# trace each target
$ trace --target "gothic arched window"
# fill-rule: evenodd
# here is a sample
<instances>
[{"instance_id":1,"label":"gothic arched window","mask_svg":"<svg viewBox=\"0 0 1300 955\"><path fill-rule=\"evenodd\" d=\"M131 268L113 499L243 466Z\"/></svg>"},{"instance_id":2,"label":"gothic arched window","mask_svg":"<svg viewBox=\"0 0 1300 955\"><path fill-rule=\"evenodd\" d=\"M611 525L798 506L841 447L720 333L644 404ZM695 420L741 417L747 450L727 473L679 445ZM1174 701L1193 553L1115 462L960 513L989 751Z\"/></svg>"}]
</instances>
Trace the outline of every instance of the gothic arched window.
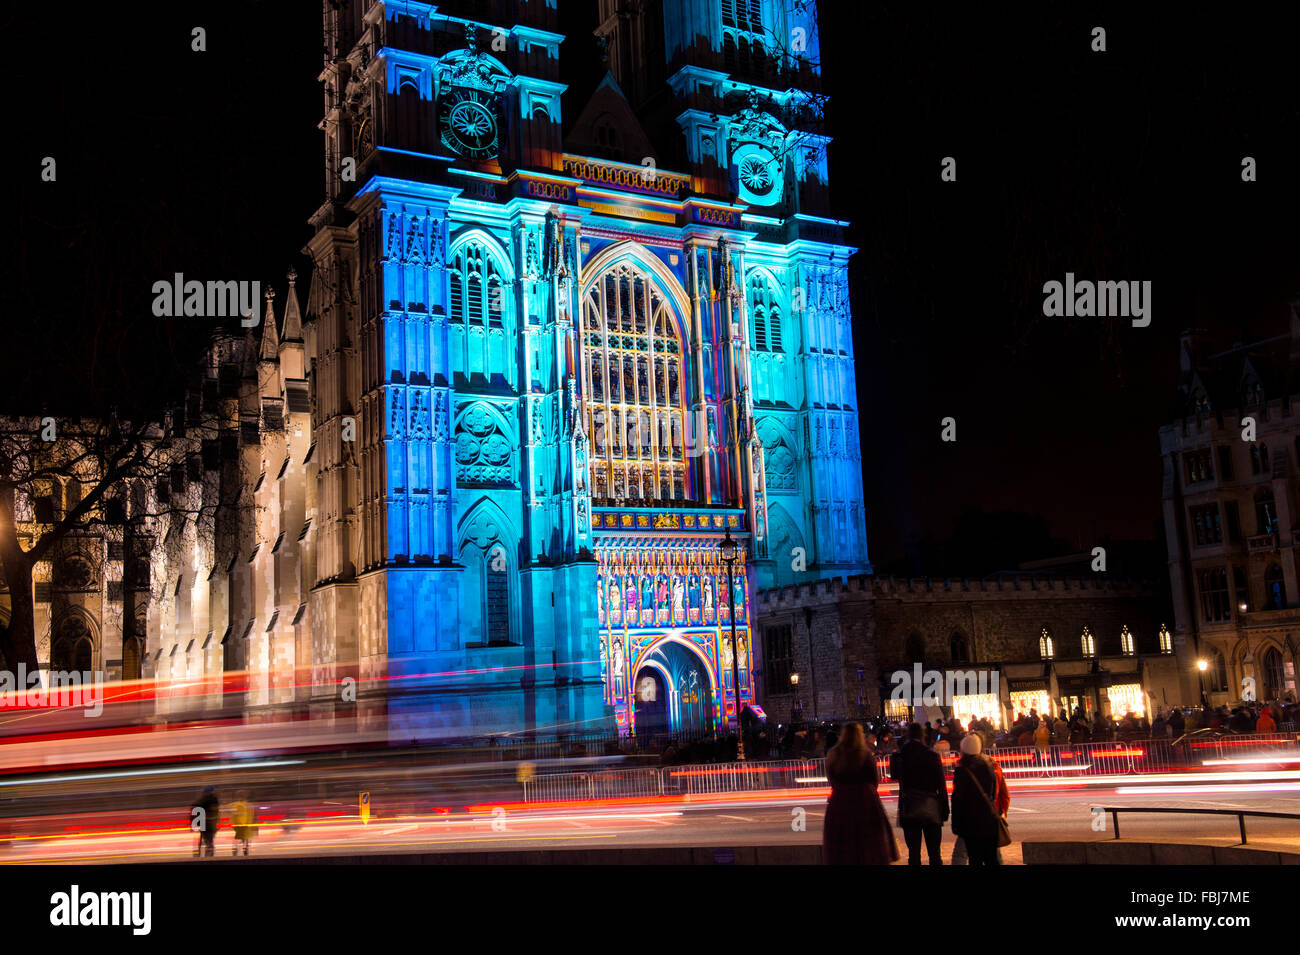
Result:
<instances>
[{"instance_id":1,"label":"gothic arched window","mask_svg":"<svg viewBox=\"0 0 1300 955\"><path fill-rule=\"evenodd\" d=\"M585 391L592 398L591 443L591 485L595 496L647 500L690 497L682 437L685 411L678 381L685 381L683 350L671 306L653 279L630 264L624 263L609 270L592 284L584 299Z\"/></svg>"},{"instance_id":2,"label":"gothic arched window","mask_svg":"<svg viewBox=\"0 0 1300 955\"><path fill-rule=\"evenodd\" d=\"M460 562L465 569L463 581L464 605L472 611L461 620L465 646L483 647L513 645L515 640L512 613L512 570L515 562L510 541L512 536L502 517L490 507L481 507L467 525L463 533L460 549Z\"/></svg>"},{"instance_id":3,"label":"gothic arched window","mask_svg":"<svg viewBox=\"0 0 1300 955\"><path fill-rule=\"evenodd\" d=\"M1086 658L1094 657L1096 653L1095 639L1086 625L1082 628L1081 639L1081 645L1082 655Z\"/></svg>"},{"instance_id":4,"label":"gothic arched window","mask_svg":"<svg viewBox=\"0 0 1300 955\"><path fill-rule=\"evenodd\" d=\"M1041 658L1047 660L1053 659L1054 655L1054 641L1049 629L1045 627L1041 630L1039 645Z\"/></svg>"},{"instance_id":5,"label":"gothic arched window","mask_svg":"<svg viewBox=\"0 0 1300 955\"><path fill-rule=\"evenodd\" d=\"M60 626L51 651L51 669L56 671L86 673L91 672L93 657L93 641L85 622L79 616L72 616L65 619Z\"/></svg>"},{"instance_id":6,"label":"gothic arched window","mask_svg":"<svg viewBox=\"0 0 1300 955\"><path fill-rule=\"evenodd\" d=\"M1261 674L1263 678L1262 694L1258 697L1265 702L1281 698L1285 686L1284 667L1283 655L1276 647L1270 647L1262 654L1261 665Z\"/></svg>"},{"instance_id":7,"label":"gothic arched window","mask_svg":"<svg viewBox=\"0 0 1300 955\"><path fill-rule=\"evenodd\" d=\"M971 660L971 653L969 640L962 633L953 633L950 638L950 655L952 664L969 664Z\"/></svg>"},{"instance_id":8,"label":"gothic arched window","mask_svg":"<svg viewBox=\"0 0 1300 955\"><path fill-rule=\"evenodd\" d=\"M906 662L911 663L924 662L925 652L925 644L924 640L920 634L913 632L907 639L905 648Z\"/></svg>"},{"instance_id":9,"label":"gothic arched window","mask_svg":"<svg viewBox=\"0 0 1300 955\"><path fill-rule=\"evenodd\" d=\"M506 374L505 341L502 334L509 316L509 302L506 287L508 276L495 255L483 242L470 240L457 247L448 263L449 294L448 313L453 343L453 371L469 376L479 373L489 378L493 373Z\"/></svg>"},{"instance_id":10,"label":"gothic arched window","mask_svg":"<svg viewBox=\"0 0 1300 955\"><path fill-rule=\"evenodd\" d=\"M754 347L760 350L783 351L782 338L782 312L777 291L761 272L753 272L748 281L748 299L753 318L754 335L753 340Z\"/></svg>"}]
</instances>

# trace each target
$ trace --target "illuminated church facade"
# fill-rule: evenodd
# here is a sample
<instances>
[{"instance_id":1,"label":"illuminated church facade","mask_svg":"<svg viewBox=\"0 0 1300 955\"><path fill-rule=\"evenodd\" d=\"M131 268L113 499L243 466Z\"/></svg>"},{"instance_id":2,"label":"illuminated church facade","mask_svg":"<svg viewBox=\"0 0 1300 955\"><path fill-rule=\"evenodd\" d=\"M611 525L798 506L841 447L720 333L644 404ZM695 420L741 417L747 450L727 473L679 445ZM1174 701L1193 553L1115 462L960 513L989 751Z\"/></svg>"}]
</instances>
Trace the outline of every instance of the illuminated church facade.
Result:
<instances>
[{"instance_id":1,"label":"illuminated church facade","mask_svg":"<svg viewBox=\"0 0 1300 955\"><path fill-rule=\"evenodd\" d=\"M398 732L425 736L518 733L708 731L754 697L751 596L768 587L868 571L844 221L830 216L825 136L821 131L815 10L807 0L602 0L591 57L604 56L609 69L572 123L562 116L561 47L580 57L586 37L561 35L555 0L428 2L325 3L325 202L313 216L312 274L304 303L292 283L280 315L271 301L257 341L229 342L208 373L220 378L222 361L242 367L240 475L258 509L207 556L171 558L180 577L149 629L153 673L179 681L217 668L248 671L250 705L304 703L320 714L340 711L338 680L355 674L363 697L386 688L383 716ZM719 553L725 534L740 545L733 579ZM740 686L733 686L733 625Z\"/></svg>"}]
</instances>

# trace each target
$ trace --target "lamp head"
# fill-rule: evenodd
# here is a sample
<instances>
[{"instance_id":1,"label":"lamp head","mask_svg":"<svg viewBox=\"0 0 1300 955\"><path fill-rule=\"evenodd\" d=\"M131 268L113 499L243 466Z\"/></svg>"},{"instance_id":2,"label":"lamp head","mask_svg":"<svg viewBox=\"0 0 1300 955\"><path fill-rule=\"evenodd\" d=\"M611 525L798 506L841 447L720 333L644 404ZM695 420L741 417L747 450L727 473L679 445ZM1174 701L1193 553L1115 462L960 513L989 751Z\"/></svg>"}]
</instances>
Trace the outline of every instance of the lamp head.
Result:
<instances>
[{"instance_id":1,"label":"lamp head","mask_svg":"<svg viewBox=\"0 0 1300 955\"><path fill-rule=\"evenodd\" d=\"M729 529L727 529L723 540L719 542L720 553L723 560L729 562L736 559L738 547L737 542L730 537Z\"/></svg>"}]
</instances>

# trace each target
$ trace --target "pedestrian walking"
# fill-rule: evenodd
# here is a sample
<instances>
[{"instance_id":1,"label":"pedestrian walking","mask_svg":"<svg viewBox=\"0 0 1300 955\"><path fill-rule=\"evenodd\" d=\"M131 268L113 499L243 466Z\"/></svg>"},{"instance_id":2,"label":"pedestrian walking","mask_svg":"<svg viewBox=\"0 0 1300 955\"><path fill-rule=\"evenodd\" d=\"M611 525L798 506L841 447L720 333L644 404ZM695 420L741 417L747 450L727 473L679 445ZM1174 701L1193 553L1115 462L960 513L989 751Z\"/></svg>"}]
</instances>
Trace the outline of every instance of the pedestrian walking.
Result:
<instances>
[{"instance_id":1,"label":"pedestrian walking","mask_svg":"<svg viewBox=\"0 0 1300 955\"><path fill-rule=\"evenodd\" d=\"M214 786L207 786L191 806L191 828L199 833L199 840L193 855L198 858L201 854L211 857L215 852L214 841L219 822L219 800Z\"/></svg>"},{"instance_id":2,"label":"pedestrian walking","mask_svg":"<svg viewBox=\"0 0 1300 955\"><path fill-rule=\"evenodd\" d=\"M951 811L953 833L964 840L971 865L997 865L1000 837L1005 828L1005 821L995 805L998 795L998 773L992 760L981 754L981 747L976 737L967 737L962 746L963 757L958 762L954 776Z\"/></svg>"},{"instance_id":3,"label":"pedestrian walking","mask_svg":"<svg viewBox=\"0 0 1300 955\"><path fill-rule=\"evenodd\" d=\"M236 799L231 808L231 823L234 833L234 844L232 848L232 855L237 855L242 844L243 855L248 856L252 839L256 837L257 831L254 808L248 800L248 795L246 791L241 791L236 794Z\"/></svg>"},{"instance_id":4,"label":"pedestrian walking","mask_svg":"<svg viewBox=\"0 0 1300 955\"><path fill-rule=\"evenodd\" d=\"M941 854L942 825L949 818L949 801L940 754L924 746L922 726L914 722L908 728L908 742L891 758L890 777L899 783L898 823L903 830L910 865L921 866L921 846L923 838L931 865L942 865Z\"/></svg>"},{"instance_id":5,"label":"pedestrian walking","mask_svg":"<svg viewBox=\"0 0 1300 955\"><path fill-rule=\"evenodd\" d=\"M823 854L825 863L834 865L855 864L887 865L898 860L899 855L893 832L878 793L878 774L875 755L867 745L861 724L849 723L844 728L839 741L827 754L825 760L827 777L831 787L823 830Z\"/></svg>"}]
</instances>

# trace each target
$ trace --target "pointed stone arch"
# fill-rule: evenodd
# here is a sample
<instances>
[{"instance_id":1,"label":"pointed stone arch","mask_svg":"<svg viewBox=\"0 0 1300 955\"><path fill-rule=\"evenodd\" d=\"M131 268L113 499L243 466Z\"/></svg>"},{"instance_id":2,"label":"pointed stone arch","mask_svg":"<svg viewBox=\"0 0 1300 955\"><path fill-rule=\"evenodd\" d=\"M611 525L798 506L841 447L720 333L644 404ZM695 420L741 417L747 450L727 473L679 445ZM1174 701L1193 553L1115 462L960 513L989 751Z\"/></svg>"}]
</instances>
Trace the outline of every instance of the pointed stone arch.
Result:
<instances>
[{"instance_id":1,"label":"pointed stone arch","mask_svg":"<svg viewBox=\"0 0 1300 955\"><path fill-rule=\"evenodd\" d=\"M488 254L492 256L504 279L513 283L516 277L513 259L508 248L502 240L484 227L470 223L457 228L449 238L446 259L449 264L454 257L464 246L475 243L482 245Z\"/></svg>"},{"instance_id":2,"label":"pointed stone arch","mask_svg":"<svg viewBox=\"0 0 1300 955\"><path fill-rule=\"evenodd\" d=\"M579 299L584 298L595 282L611 269L627 261L648 276L659 288L670 303L677 334L684 345L690 342L688 318L691 314L691 304L685 290L672 271L657 255L645 246L631 240L623 240L607 246L584 263L579 292Z\"/></svg>"},{"instance_id":3,"label":"pointed stone arch","mask_svg":"<svg viewBox=\"0 0 1300 955\"><path fill-rule=\"evenodd\" d=\"M793 585L799 581L799 571L795 568L798 561L805 569L811 561L802 535L797 524L780 502L769 504L768 515L768 556L774 562L773 575L773 586L779 587Z\"/></svg>"},{"instance_id":4,"label":"pointed stone arch","mask_svg":"<svg viewBox=\"0 0 1300 955\"><path fill-rule=\"evenodd\" d=\"M94 616L80 606L69 604L61 608L51 627L49 669L83 672L93 670L101 646L100 627Z\"/></svg>"},{"instance_id":5,"label":"pointed stone arch","mask_svg":"<svg viewBox=\"0 0 1300 955\"><path fill-rule=\"evenodd\" d=\"M456 537L458 558L464 569L460 631L462 646L486 646L518 644L520 640L520 594L518 582L518 533L514 523L491 497L484 495L475 501L465 512L457 526Z\"/></svg>"}]
</instances>

